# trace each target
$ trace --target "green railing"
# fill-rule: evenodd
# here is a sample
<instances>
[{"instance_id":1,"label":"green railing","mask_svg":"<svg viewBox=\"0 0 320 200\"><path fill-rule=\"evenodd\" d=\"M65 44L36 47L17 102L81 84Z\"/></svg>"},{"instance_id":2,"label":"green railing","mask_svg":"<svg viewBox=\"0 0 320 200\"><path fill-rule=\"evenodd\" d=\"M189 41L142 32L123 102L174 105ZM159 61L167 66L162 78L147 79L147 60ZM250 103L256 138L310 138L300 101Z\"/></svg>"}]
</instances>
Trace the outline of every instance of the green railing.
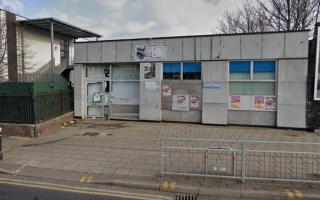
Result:
<instances>
[{"instance_id":1,"label":"green railing","mask_svg":"<svg viewBox=\"0 0 320 200\"><path fill-rule=\"evenodd\" d=\"M64 114L73 110L73 94L72 90L69 86L68 82L50 82L8 83L0 83L0 122L15 123L36 123L44 121L58 116Z\"/></svg>"}]
</instances>

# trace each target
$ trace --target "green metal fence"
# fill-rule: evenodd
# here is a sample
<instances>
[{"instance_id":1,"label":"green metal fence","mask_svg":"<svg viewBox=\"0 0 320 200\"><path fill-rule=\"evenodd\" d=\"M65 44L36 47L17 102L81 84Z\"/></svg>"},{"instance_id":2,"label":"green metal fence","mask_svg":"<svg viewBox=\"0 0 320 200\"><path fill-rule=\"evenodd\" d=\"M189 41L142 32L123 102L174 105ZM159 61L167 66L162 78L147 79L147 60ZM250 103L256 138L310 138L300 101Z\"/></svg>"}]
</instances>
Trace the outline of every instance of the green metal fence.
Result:
<instances>
[{"instance_id":1,"label":"green metal fence","mask_svg":"<svg viewBox=\"0 0 320 200\"><path fill-rule=\"evenodd\" d=\"M73 94L72 90L69 86L68 82L63 81L61 82L49 82L7 83L0 83L0 122L17 123L36 123L44 121L60 115L64 114L73 110Z\"/></svg>"}]
</instances>

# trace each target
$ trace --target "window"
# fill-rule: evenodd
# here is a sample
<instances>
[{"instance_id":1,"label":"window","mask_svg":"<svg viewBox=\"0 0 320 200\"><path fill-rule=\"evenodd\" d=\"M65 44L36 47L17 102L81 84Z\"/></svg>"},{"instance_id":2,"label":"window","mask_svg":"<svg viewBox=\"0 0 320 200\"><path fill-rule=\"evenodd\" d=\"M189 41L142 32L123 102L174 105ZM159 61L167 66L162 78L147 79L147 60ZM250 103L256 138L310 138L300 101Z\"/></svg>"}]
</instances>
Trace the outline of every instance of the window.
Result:
<instances>
[{"instance_id":1,"label":"window","mask_svg":"<svg viewBox=\"0 0 320 200\"><path fill-rule=\"evenodd\" d=\"M163 66L163 79L168 80L201 80L201 63L199 62L187 62L183 63L164 63Z\"/></svg>"},{"instance_id":2,"label":"window","mask_svg":"<svg viewBox=\"0 0 320 200\"><path fill-rule=\"evenodd\" d=\"M250 61L233 61L231 62L230 63L230 80L250 80L250 65L251 65Z\"/></svg>"},{"instance_id":3,"label":"window","mask_svg":"<svg viewBox=\"0 0 320 200\"><path fill-rule=\"evenodd\" d=\"M186 80L201 80L201 63L197 62L186 62L188 63L183 63L183 79Z\"/></svg>"},{"instance_id":4,"label":"window","mask_svg":"<svg viewBox=\"0 0 320 200\"><path fill-rule=\"evenodd\" d=\"M67 58L69 54L69 42L66 40L61 40L60 43L60 50L61 58Z\"/></svg>"},{"instance_id":5,"label":"window","mask_svg":"<svg viewBox=\"0 0 320 200\"><path fill-rule=\"evenodd\" d=\"M164 63L163 66L163 79L174 80L180 80L181 72L181 64L179 63Z\"/></svg>"},{"instance_id":6,"label":"window","mask_svg":"<svg viewBox=\"0 0 320 200\"><path fill-rule=\"evenodd\" d=\"M275 73L276 65L275 61L231 61L229 67L229 94L232 95L275 95Z\"/></svg>"}]
</instances>

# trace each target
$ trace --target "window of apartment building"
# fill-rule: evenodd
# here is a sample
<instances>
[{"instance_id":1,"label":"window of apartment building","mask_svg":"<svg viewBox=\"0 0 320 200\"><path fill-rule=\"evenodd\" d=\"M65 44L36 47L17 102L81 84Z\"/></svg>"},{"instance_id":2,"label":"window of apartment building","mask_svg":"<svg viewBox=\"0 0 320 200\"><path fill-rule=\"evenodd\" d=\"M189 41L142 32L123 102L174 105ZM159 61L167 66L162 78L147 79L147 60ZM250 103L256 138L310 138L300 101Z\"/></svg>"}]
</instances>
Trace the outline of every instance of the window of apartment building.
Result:
<instances>
[{"instance_id":1,"label":"window of apartment building","mask_svg":"<svg viewBox=\"0 0 320 200\"><path fill-rule=\"evenodd\" d=\"M164 63L163 66L163 79L168 80L201 80L201 63L199 62L186 62L182 63L179 62L175 63Z\"/></svg>"},{"instance_id":2,"label":"window of apartment building","mask_svg":"<svg viewBox=\"0 0 320 200\"><path fill-rule=\"evenodd\" d=\"M67 58L69 54L69 42L66 40L61 40L60 43L60 54L61 58Z\"/></svg>"}]
</instances>

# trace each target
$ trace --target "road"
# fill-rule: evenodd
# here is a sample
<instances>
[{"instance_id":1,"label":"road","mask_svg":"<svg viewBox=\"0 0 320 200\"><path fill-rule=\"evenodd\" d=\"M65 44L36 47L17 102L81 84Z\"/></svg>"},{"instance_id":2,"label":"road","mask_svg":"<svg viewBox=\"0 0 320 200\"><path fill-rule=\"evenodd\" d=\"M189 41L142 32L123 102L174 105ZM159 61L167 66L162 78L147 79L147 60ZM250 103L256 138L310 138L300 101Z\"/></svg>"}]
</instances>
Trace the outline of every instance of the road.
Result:
<instances>
[{"instance_id":1,"label":"road","mask_svg":"<svg viewBox=\"0 0 320 200\"><path fill-rule=\"evenodd\" d=\"M0 184L0 200L55 200L132 200L128 198L123 198L107 196L95 195L85 194L73 192L68 192L56 190L42 189L33 188L29 187L21 186L17 186L4 184Z\"/></svg>"}]
</instances>

